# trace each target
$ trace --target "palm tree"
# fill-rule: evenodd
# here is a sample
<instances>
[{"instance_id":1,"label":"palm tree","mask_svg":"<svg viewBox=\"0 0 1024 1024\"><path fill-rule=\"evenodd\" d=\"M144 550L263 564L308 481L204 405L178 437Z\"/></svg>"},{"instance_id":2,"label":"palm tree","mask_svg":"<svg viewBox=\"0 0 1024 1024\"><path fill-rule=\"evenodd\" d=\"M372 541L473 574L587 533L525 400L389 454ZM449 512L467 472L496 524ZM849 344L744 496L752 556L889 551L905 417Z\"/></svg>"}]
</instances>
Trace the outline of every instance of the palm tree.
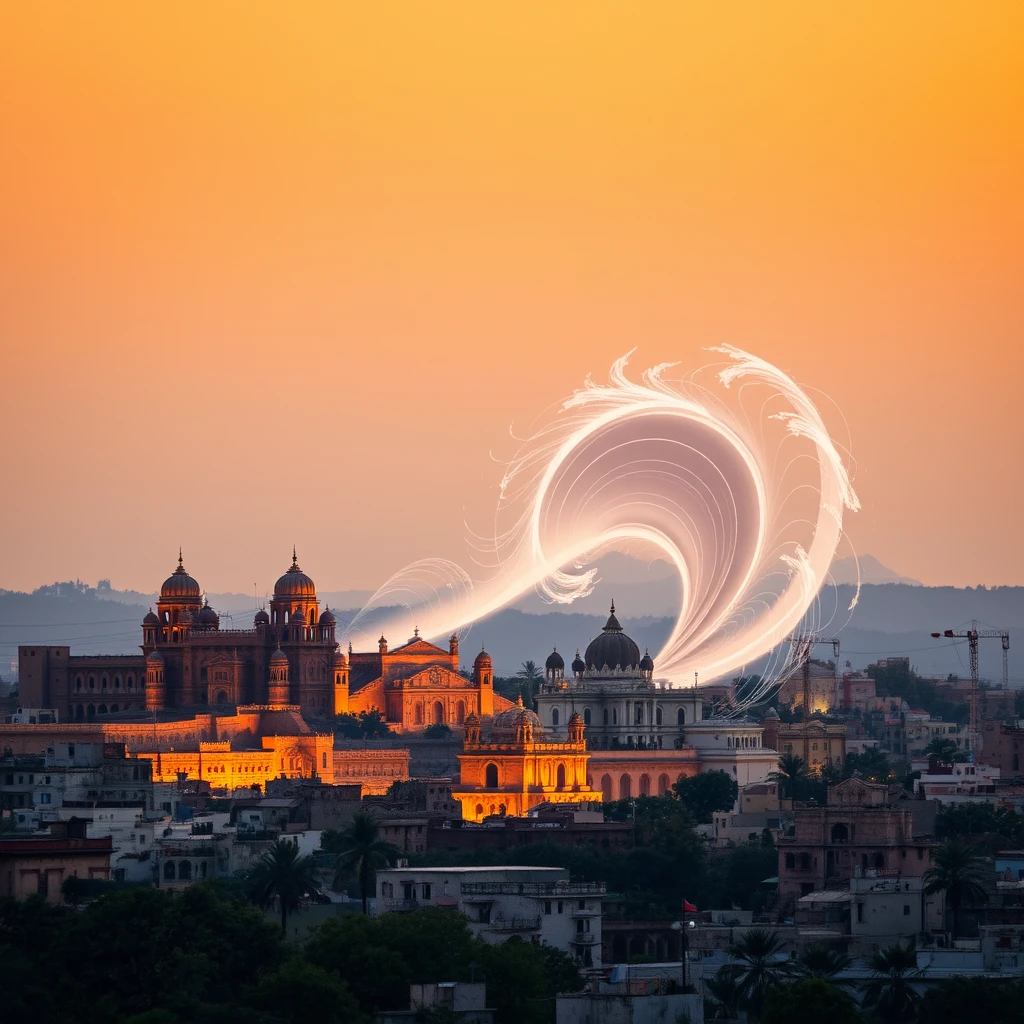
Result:
<instances>
[{"instance_id":1,"label":"palm tree","mask_svg":"<svg viewBox=\"0 0 1024 1024\"><path fill-rule=\"evenodd\" d=\"M981 904L987 901L987 893L984 886L985 872L985 861L970 845L957 840L948 840L936 849L932 866L924 875L925 893L929 895L938 892L945 892L945 906L952 911L954 939L959 934L959 910L966 903Z\"/></svg>"},{"instance_id":2,"label":"palm tree","mask_svg":"<svg viewBox=\"0 0 1024 1024\"><path fill-rule=\"evenodd\" d=\"M381 839L379 823L373 815L367 812L356 812L348 826L341 830L337 838L336 881L340 876L355 874L359 883L362 902L362 910L365 916L368 908L368 897L374 883L375 871L378 867L391 865L397 858L400 852L395 846Z\"/></svg>"},{"instance_id":3,"label":"palm tree","mask_svg":"<svg viewBox=\"0 0 1024 1024\"><path fill-rule=\"evenodd\" d=\"M715 1003L712 1013L712 1019L719 1020L737 1020L739 1013L739 1005L742 994L735 978L720 971L717 975L705 981L705 989Z\"/></svg>"},{"instance_id":4,"label":"palm tree","mask_svg":"<svg viewBox=\"0 0 1024 1024\"><path fill-rule=\"evenodd\" d=\"M817 978L836 984L844 984L846 981L837 981L836 976L846 970L852 962L852 958L839 950L822 944L812 944L800 951L795 964L795 971L803 978Z\"/></svg>"},{"instance_id":5,"label":"palm tree","mask_svg":"<svg viewBox=\"0 0 1024 1024\"><path fill-rule=\"evenodd\" d=\"M781 755L778 762L778 768L768 776L770 780L779 784L780 808L784 789L789 799L794 799L800 782L807 778L809 771L806 762L799 756L788 752Z\"/></svg>"},{"instance_id":6,"label":"palm tree","mask_svg":"<svg viewBox=\"0 0 1024 1024\"><path fill-rule=\"evenodd\" d=\"M921 975L922 971L917 966L916 952L913 946L899 943L876 951L869 960L869 966L873 973L873 977L866 987L863 1002L864 1007L873 1011L886 1024L901 1024L912 1019L915 1015L920 996L911 988L910 981Z\"/></svg>"},{"instance_id":7,"label":"palm tree","mask_svg":"<svg viewBox=\"0 0 1024 1024\"><path fill-rule=\"evenodd\" d=\"M301 897L318 886L312 859L306 856L299 856L297 844L279 838L268 851L264 853L251 872L248 879L249 898L264 910L278 900L280 906L282 930L286 933L287 915L298 909Z\"/></svg>"},{"instance_id":8,"label":"palm tree","mask_svg":"<svg viewBox=\"0 0 1024 1024\"><path fill-rule=\"evenodd\" d=\"M756 1019L761 1016L766 996L773 989L779 987L790 972L788 961L780 960L782 941L778 933L761 928L753 928L743 933L738 942L728 948L729 955L737 962L726 965L719 972L719 976L735 983L740 993L741 1001Z\"/></svg>"},{"instance_id":9,"label":"palm tree","mask_svg":"<svg viewBox=\"0 0 1024 1024\"><path fill-rule=\"evenodd\" d=\"M934 736L923 750L923 754L944 763L951 763L955 760L958 750L956 743L947 737Z\"/></svg>"},{"instance_id":10,"label":"palm tree","mask_svg":"<svg viewBox=\"0 0 1024 1024\"><path fill-rule=\"evenodd\" d=\"M537 664L532 659L522 663L522 668L515 674L524 680L523 694L528 706L532 706L535 688L535 684L543 678L543 674Z\"/></svg>"}]
</instances>

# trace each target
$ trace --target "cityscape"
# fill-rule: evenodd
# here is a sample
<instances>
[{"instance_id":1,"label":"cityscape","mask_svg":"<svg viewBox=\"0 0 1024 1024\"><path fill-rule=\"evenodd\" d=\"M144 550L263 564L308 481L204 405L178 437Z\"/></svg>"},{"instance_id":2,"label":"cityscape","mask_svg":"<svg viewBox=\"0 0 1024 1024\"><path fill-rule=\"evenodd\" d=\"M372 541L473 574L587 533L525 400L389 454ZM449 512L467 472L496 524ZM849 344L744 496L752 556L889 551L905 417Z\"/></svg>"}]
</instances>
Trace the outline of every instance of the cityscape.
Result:
<instances>
[{"instance_id":1,"label":"cityscape","mask_svg":"<svg viewBox=\"0 0 1024 1024\"><path fill-rule=\"evenodd\" d=\"M0 1017L16 1024L633 1024L781 1024L827 1017L836 1024L1011 1024L1024 998L1024 550L1019 522L1024 239L1022 8L1007 2L973 10L912 3L897 8L450 4L137 6L117 1L99 8L0 6L0 124L12 145L0 171L0 307L5 425L0 464Z\"/></svg>"}]
</instances>

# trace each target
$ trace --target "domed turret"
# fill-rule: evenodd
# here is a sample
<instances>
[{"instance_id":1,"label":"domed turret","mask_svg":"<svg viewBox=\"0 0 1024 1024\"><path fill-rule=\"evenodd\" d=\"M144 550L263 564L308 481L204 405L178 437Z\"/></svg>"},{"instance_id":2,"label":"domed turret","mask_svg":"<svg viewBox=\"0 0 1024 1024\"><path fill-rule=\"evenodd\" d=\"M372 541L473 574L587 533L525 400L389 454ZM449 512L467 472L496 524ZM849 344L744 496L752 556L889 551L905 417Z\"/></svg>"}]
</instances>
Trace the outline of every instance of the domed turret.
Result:
<instances>
[{"instance_id":1,"label":"domed turret","mask_svg":"<svg viewBox=\"0 0 1024 1024\"><path fill-rule=\"evenodd\" d=\"M269 625L270 621L270 617L266 610L261 608L256 613L254 617L254 626L258 627L262 625Z\"/></svg>"},{"instance_id":2,"label":"domed turret","mask_svg":"<svg viewBox=\"0 0 1024 1024\"><path fill-rule=\"evenodd\" d=\"M193 625L194 618L191 612L186 607L180 614L178 620L178 625L186 627Z\"/></svg>"},{"instance_id":3,"label":"domed turret","mask_svg":"<svg viewBox=\"0 0 1024 1024\"><path fill-rule=\"evenodd\" d=\"M533 742L544 737L544 728L539 717L532 711L524 707L521 694L518 696L516 706L493 717L491 728L491 741L498 743L512 743L519 744Z\"/></svg>"},{"instance_id":4,"label":"domed turret","mask_svg":"<svg viewBox=\"0 0 1024 1024\"><path fill-rule=\"evenodd\" d=\"M546 673L549 677L553 674L561 675L564 671L564 660L561 655L557 652L557 648L554 648L552 653L548 657L545 663L545 667Z\"/></svg>"},{"instance_id":5,"label":"domed turret","mask_svg":"<svg viewBox=\"0 0 1024 1024\"><path fill-rule=\"evenodd\" d=\"M319 623L321 626L330 625L336 625L336 617L330 610L328 606L321 614L319 619Z\"/></svg>"},{"instance_id":6,"label":"domed turret","mask_svg":"<svg viewBox=\"0 0 1024 1024\"><path fill-rule=\"evenodd\" d=\"M289 666L287 656L279 647L272 654L269 663L269 678L268 695L270 705L278 707L289 703L290 690L289 675Z\"/></svg>"},{"instance_id":7,"label":"domed turret","mask_svg":"<svg viewBox=\"0 0 1024 1024\"><path fill-rule=\"evenodd\" d=\"M272 654L270 660L271 666L278 665L283 665L287 666L288 662L287 655L278 647Z\"/></svg>"},{"instance_id":8,"label":"domed turret","mask_svg":"<svg viewBox=\"0 0 1024 1024\"><path fill-rule=\"evenodd\" d=\"M466 717L464 724L464 743L467 745L478 745L481 741L481 721L478 715L474 712L470 712Z\"/></svg>"},{"instance_id":9,"label":"domed turret","mask_svg":"<svg viewBox=\"0 0 1024 1024\"><path fill-rule=\"evenodd\" d=\"M579 712L574 711L570 717L567 724L567 739L570 744L582 744L584 739L584 721Z\"/></svg>"},{"instance_id":10,"label":"domed turret","mask_svg":"<svg viewBox=\"0 0 1024 1024\"><path fill-rule=\"evenodd\" d=\"M572 664L572 669L574 676L578 677L582 675L586 669L586 663L581 659L579 650L577 647L574 660Z\"/></svg>"},{"instance_id":11,"label":"domed turret","mask_svg":"<svg viewBox=\"0 0 1024 1024\"><path fill-rule=\"evenodd\" d=\"M144 617L142 625L149 626L159 626L160 620L158 616L153 611L151 607L149 611Z\"/></svg>"},{"instance_id":12,"label":"domed turret","mask_svg":"<svg viewBox=\"0 0 1024 1024\"><path fill-rule=\"evenodd\" d=\"M157 650L155 650L149 654L146 659L147 665L159 666L163 666L165 661L164 656Z\"/></svg>"},{"instance_id":13,"label":"domed turret","mask_svg":"<svg viewBox=\"0 0 1024 1024\"><path fill-rule=\"evenodd\" d=\"M204 600L204 605L198 616L198 620L201 625L208 628L219 628L219 617L215 610L209 606L208 601Z\"/></svg>"},{"instance_id":14,"label":"domed turret","mask_svg":"<svg viewBox=\"0 0 1024 1024\"><path fill-rule=\"evenodd\" d=\"M632 674L638 670L641 658L638 646L632 639L625 634L615 615L615 607L612 601L609 618L600 635L588 645L585 656L586 668L588 672L608 671L614 673L619 672Z\"/></svg>"},{"instance_id":15,"label":"domed turret","mask_svg":"<svg viewBox=\"0 0 1024 1024\"><path fill-rule=\"evenodd\" d=\"M291 567L277 581L274 588L274 599L285 598L315 599L316 595L315 586L311 578L302 571L297 562L297 555L293 546L293 558Z\"/></svg>"},{"instance_id":16,"label":"domed turret","mask_svg":"<svg viewBox=\"0 0 1024 1024\"><path fill-rule=\"evenodd\" d=\"M183 566L183 560L181 550L179 550L178 566L172 574L164 582L160 591L160 600L173 602L182 600L199 602L201 594L201 588L197 581L187 573Z\"/></svg>"},{"instance_id":17,"label":"domed turret","mask_svg":"<svg viewBox=\"0 0 1024 1024\"><path fill-rule=\"evenodd\" d=\"M292 614L290 620L291 624L297 626L306 626L306 616L300 608Z\"/></svg>"},{"instance_id":18,"label":"domed turret","mask_svg":"<svg viewBox=\"0 0 1024 1024\"><path fill-rule=\"evenodd\" d=\"M641 672L645 674L648 678L653 674L654 666L654 662L650 655L648 650L645 649L645 653L639 664Z\"/></svg>"},{"instance_id":19,"label":"domed turret","mask_svg":"<svg viewBox=\"0 0 1024 1024\"><path fill-rule=\"evenodd\" d=\"M488 667L492 667L492 657L482 648L474 660L474 668Z\"/></svg>"}]
</instances>

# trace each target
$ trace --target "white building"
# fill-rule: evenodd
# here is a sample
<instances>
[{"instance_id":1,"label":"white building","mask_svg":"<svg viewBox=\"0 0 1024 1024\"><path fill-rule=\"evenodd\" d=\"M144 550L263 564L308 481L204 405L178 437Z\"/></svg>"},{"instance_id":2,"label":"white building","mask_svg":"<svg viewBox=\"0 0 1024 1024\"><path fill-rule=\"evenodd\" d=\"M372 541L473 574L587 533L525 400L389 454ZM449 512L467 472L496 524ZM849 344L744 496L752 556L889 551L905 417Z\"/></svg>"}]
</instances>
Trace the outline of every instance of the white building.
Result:
<instances>
[{"instance_id":1,"label":"white building","mask_svg":"<svg viewBox=\"0 0 1024 1024\"><path fill-rule=\"evenodd\" d=\"M1000 776L1000 768L966 763L957 763L949 766L942 766L942 771L930 772L925 769L914 783L914 793L923 799L939 799L942 803L969 802L994 803L996 799L996 786Z\"/></svg>"},{"instance_id":2,"label":"white building","mask_svg":"<svg viewBox=\"0 0 1024 1024\"><path fill-rule=\"evenodd\" d=\"M417 868L400 867L377 872L376 913L407 912L429 906L453 907L467 917L474 934L491 943L501 943L516 935L533 942L555 946L577 958L586 966L600 966L603 884L570 882L568 869L547 867L496 866L486 867Z\"/></svg>"},{"instance_id":3,"label":"white building","mask_svg":"<svg viewBox=\"0 0 1024 1024\"><path fill-rule=\"evenodd\" d=\"M778 767L779 753L773 749L763 746L763 729L760 724L741 719L705 719L685 729L685 742L695 749L702 771L722 770L736 781L739 787L764 782Z\"/></svg>"}]
</instances>

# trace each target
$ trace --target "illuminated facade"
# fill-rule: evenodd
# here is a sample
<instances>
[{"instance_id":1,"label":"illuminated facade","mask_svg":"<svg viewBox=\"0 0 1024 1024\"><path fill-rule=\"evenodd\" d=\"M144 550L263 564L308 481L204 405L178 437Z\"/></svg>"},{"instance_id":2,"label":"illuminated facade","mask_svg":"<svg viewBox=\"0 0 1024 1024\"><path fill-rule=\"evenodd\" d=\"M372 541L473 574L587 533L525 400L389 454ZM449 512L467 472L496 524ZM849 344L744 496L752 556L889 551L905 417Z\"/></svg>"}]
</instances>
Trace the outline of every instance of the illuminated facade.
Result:
<instances>
[{"instance_id":1,"label":"illuminated facade","mask_svg":"<svg viewBox=\"0 0 1024 1024\"><path fill-rule=\"evenodd\" d=\"M475 714L466 718L463 754L459 755L460 781L452 790L452 797L461 803L464 820L479 822L488 815L525 816L532 808L544 803L585 803L601 799L591 790L588 780L588 759L583 722L578 713L570 718L565 740L548 738L538 716L524 707L520 696L516 705L494 716L488 737L484 738L480 720Z\"/></svg>"}]
</instances>

